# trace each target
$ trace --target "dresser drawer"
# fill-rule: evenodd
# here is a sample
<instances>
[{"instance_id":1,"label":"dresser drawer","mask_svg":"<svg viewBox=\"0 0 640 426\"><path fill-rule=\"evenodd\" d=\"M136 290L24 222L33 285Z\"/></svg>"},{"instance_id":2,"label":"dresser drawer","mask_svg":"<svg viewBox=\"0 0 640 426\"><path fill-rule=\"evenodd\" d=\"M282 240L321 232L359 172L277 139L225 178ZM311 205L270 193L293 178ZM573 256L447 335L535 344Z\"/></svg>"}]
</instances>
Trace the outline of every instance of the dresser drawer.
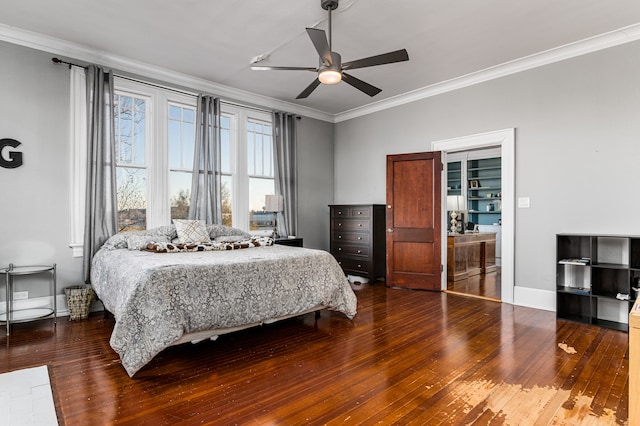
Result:
<instances>
[{"instance_id":1,"label":"dresser drawer","mask_svg":"<svg viewBox=\"0 0 640 426\"><path fill-rule=\"evenodd\" d=\"M371 266L371 262L367 261L361 261L356 259L348 258L340 256L334 256L340 265L346 273L352 273L359 276L368 277Z\"/></svg>"},{"instance_id":2,"label":"dresser drawer","mask_svg":"<svg viewBox=\"0 0 640 426\"><path fill-rule=\"evenodd\" d=\"M366 207L359 207L341 206L332 208L332 217L337 218L337 217L356 218L367 218L371 217L371 209Z\"/></svg>"},{"instance_id":3,"label":"dresser drawer","mask_svg":"<svg viewBox=\"0 0 640 426\"><path fill-rule=\"evenodd\" d=\"M339 243L335 243L331 245L331 253L335 255L350 255L357 256L368 257L370 253L368 247L366 246L352 245Z\"/></svg>"},{"instance_id":4,"label":"dresser drawer","mask_svg":"<svg viewBox=\"0 0 640 426\"><path fill-rule=\"evenodd\" d=\"M360 230L363 231L368 231L370 226L370 221L366 219L342 219L338 218L336 219L332 219L331 228L335 231L343 230L356 231Z\"/></svg>"},{"instance_id":5,"label":"dresser drawer","mask_svg":"<svg viewBox=\"0 0 640 426\"><path fill-rule=\"evenodd\" d=\"M334 231L332 237L332 241L339 242L345 242L361 244L369 244L370 240L370 233L363 233L348 231Z\"/></svg>"}]
</instances>

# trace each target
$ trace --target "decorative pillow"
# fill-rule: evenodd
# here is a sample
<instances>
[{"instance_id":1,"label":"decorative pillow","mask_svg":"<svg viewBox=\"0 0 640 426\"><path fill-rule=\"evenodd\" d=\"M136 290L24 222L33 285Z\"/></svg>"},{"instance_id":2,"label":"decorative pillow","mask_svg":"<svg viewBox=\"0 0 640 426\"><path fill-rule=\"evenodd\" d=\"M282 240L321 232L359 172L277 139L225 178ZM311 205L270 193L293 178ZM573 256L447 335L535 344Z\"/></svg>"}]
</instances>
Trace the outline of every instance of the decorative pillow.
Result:
<instances>
[{"instance_id":1,"label":"decorative pillow","mask_svg":"<svg viewBox=\"0 0 640 426\"><path fill-rule=\"evenodd\" d=\"M159 236L137 235L129 235L126 240L127 242L127 248L130 250L140 250L144 248L149 244L158 243L169 243L170 239L165 236Z\"/></svg>"},{"instance_id":2,"label":"decorative pillow","mask_svg":"<svg viewBox=\"0 0 640 426\"><path fill-rule=\"evenodd\" d=\"M221 236L215 237L214 241L216 242L229 243L239 242L248 239L243 235L231 235L229 236Z\"/></svg>"},{"instance_id":3,"label":"decorative pillow","mask_svg":"<svg viewBox=\"0 0 640 426\"><path fill-rule=\"evenodd\" d=\"M255 230L251 232L252 237L253 236L264 237L273 237L273 233L274 233L273 229L263 229L259 230Z\"/></svg>"},{"instance_id":4,"label":"decorative pillow","mask_svg":"<svg viewBox=\"0 0 640 426\"><path fill-rule=\"evenodd\" d=\"M215 239L216 237L223 236L239 236L237 235L243 236L246 238L251 238L251 234L240 229L232 227L219 224L215 224L211 225L207 225L208 232L211 239Z\"/></svg>"},{"instance_id":5,"label":"decorative pillow","mask_svg":"<svg viewBox=\"0 0 640 426\"><path fill-rule=\"evenodd\" d=\"M211 241L205 222L201 220L192 220L174 219L173 221L175 225L179 241L183 244L188 243L200 243L202 242L207 243Z\"/></svg>"}]
</instances>

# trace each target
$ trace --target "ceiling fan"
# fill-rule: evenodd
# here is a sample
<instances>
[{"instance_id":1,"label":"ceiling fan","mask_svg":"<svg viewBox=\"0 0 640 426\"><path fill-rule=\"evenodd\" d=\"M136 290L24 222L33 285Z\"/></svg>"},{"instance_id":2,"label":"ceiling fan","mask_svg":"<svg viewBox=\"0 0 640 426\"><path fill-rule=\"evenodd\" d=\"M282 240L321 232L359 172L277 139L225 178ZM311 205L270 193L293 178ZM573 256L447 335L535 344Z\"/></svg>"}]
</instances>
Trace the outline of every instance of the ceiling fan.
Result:
<instances>
[{"instance_id":1,"label":"ceiling fan","mask_svg":"<svg viewBox=\"0 0 640 426\"><path fill-rule=\"evenodd\" d=\"M332 33L331 29L331 11L338 8L338 0L321 0L321 7L328 12L329 35L328 40L325 31L313 28L305 28L319 56L319 64L318 68L307 67L252 66L251 70L301 70L318 72L317 78L295 98L298 99L307 98L321 83L328 84L336 84L342 80L350 85L372 97L379 93L380 89L345 72L349 70L405 61L409 60L407 51L403 49L387 53L342 63L340 54L331 50Z\"/></svg>"}]
</instances>

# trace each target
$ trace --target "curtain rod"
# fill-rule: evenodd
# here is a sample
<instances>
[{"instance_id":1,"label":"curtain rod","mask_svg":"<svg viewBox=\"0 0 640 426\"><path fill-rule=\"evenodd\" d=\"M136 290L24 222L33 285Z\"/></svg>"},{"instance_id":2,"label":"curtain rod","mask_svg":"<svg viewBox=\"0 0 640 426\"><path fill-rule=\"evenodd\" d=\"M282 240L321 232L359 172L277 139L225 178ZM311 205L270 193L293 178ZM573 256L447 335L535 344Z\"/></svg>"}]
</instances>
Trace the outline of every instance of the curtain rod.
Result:
<instances>
[{"instance_id":1,"label":"curtain rod","mask_svg":"<svg viewBox=\"0 0 640 426\"><path fill-rule=\"evenodd\" d=\"M197 97L197 93L183 91L169 87L152 83L134 78L117 74L114 73L114 76L127 80L143 84L154 87L168 90L185 95ZM271 113L274 111L269 109L246 105L231 101L225 100L221 100L221 104L222 103L247 109L250 109L261 112ZM81 65L62 60L54 56L51 61L57 64L65 64L69 66L69 70L73 66L79 67L85 69L89 67ZM295 115L298 120L302 117Z\"/></svg>"},{"instance_id":2,"label":"curtain rod","mask_svg":"<svg viewBox=\"0 0 640 426\"><path fill-rule=\"evenodd\" d=\"M159 88L172 91L181 94L189 96L197 97L198 95L193 92L188 92L166 86L161 85L152 83L127 76L122 75L114 73L114 76L123 79L147 85L153 87ZM86 69L89 67L73 63L61 60L61 59L54 57L51 61L57 64L66 64L70 67L74 66Z\"/></svg>"}]
</instances>

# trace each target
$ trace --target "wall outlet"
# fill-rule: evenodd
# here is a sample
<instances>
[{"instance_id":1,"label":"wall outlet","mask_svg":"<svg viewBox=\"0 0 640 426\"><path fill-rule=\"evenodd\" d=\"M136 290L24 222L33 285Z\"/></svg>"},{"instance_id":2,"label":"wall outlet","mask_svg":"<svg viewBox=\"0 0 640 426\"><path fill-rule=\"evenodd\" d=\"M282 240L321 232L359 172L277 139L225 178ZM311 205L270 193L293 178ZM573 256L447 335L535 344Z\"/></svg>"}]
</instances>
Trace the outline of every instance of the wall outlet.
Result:
<instances>
[{"instance_id":1,"label":"wall outlet","mask_svg":"<svg viewBox=\"0 0 640 426\"><path fill-rule=\"evenodd\" d=\"M13 293L13 300L21 300L28 299L28 291L19 291Z\"/></svg>"}]
</instances>

